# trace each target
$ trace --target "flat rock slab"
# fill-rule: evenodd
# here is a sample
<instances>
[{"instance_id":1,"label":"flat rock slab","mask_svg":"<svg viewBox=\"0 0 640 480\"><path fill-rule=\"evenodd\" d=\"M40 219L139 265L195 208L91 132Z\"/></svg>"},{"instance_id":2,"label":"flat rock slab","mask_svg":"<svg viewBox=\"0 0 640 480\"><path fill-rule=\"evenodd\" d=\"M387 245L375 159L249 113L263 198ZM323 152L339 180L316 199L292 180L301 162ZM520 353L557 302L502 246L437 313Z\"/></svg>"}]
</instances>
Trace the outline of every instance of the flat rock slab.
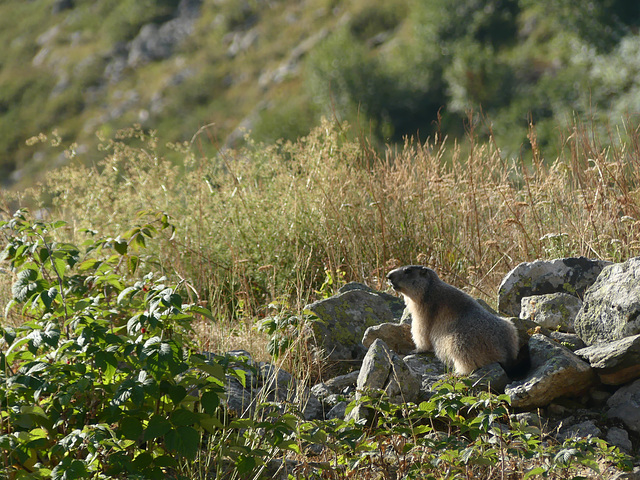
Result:
<instances>
[{"instance_id":1,"label":"flat rock slab","mask_svg":"<svg viewBox=\"0 0 640 480\"><path fill-rule=\"evenodd\" d=\"M640 257L635 257L626 262L611 265L603 269L596 281L587 291L584 298L582 307L575 321L576 332L588 346L621 339L633 335L640 334Z\"/></svg>"},{"instance_id":2,"label":"flat rock slab","mask_svg":"<svg viewBox=\"0 0 640 480\"><path fill-rule=\"evenodd\" d=\"M582 297L587 288L593 284L602 270L609 262L588 259L584 257L577 257L573 258L564 258L547 261L537 260L539 261L521 263L505 276L499 288L498 308L503 315L519 317L522 297L555 293L566 293Z\"/></svg>"},{"instance_id":3,"label":"flat rock slab","mask_svg":"<svg viewBox=\"0 0 640 480\"><path fill-rule=\"evenodd\" d=\"M595 345L577 350L575 353L590 363L591 366L598 375L602 383L610 385L621 385L633 380L640 378L640 335L636 335L611 342L605 344Z\"/></svg>"},{"instance_id":4,"label":"flat rock slab","mask_svg":"<svg viewBox=\"0 0 640 480\"><path fill-rule=\"evenodd\" d=\"M506 385L505 392L512 398L512 406L516 408L529 409L548 405L552 400L564 396L578 395L587 390L594 382L595 376L590 366L565 347L540 334L534 334L529 341L531 356L532 368L526 379Z\"/></svg>"}]
</instances>

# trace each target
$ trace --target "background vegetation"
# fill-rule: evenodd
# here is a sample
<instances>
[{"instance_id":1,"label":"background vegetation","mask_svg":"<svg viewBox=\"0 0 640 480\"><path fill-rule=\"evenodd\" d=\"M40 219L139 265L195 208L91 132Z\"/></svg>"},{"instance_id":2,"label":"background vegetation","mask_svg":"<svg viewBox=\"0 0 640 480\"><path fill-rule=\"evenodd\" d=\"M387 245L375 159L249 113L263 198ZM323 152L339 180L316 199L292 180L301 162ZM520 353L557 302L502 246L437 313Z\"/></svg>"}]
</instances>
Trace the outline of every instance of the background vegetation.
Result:
<instances>
[{"instance_id":1,"label":"background vegetation","mask_svg":"<svg viewBox=\"0 0 640 480\"><path fill-rule=\"evenodd\" d=\"M0 40L6 47L0 53L0 178L6 183L30 184L37 173L68 161L23 143L29 136L56 131L65 144L77 143L77 151L88 165L98 160L96 131L107 137L134 123L161 131L165 142L188 142L201 125L209 125L210 140L201 143L209 156L222 147L241 144L244 129L251 130L256 140L271 143L280 138L293 140L317 126L323 116L356 125L352 137L364 131L375 146L403 142L404 135L419 136L423 141L437 133L462 139L469 109L489 119L477 133L485 138L491 133L499 141L503 154L514 158L527 149L526 135L531 121L537 125L538 143L552 158L560 151L559 132L572 124L575 116L598 125L619 125L624 118L637 122L640 6L627 0L588 2L578 9L568 0L415 1L263 0L188 0L138 1L40 0L29 2L14 0L0 4ZM146 43L151 34L183 17L188 5L195 16L185 35Z\"/></svg>"}]
</instances>

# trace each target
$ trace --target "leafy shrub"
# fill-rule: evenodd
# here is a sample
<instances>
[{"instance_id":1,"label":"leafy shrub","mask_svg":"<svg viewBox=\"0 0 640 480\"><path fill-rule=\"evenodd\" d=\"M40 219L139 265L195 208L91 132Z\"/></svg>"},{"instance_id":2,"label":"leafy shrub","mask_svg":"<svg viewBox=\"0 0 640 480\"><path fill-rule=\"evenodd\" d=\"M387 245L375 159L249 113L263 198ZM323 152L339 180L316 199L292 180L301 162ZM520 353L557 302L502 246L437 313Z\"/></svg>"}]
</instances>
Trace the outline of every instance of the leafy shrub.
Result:
<instances>
[{"instance_id":1,"label":"leafy shrub","mask_svg":"<svg viewBox=\"0 0 640 480\"><path fill-rule=\"evenodd\" d=\"M25 211L18 211L11 220L0 223L6 243L2 256L18 273L13 288L14 299L6 308L19 308L26 321L17 328L1 328L5 348L0 353L0 447L3 470L12 478L101 478L139 475L145 478L165 478L165 473L179 470L180 464L197 457L204 434L214 436L222 431L225 374L239 376L223 357L200 355L192 351L189 324L195 315L211 316L210 312L196 305L184 304L179 288L150 273L133 282L133 277L147 260L138 253L160 229L170 228L167 217L162 215L116 238L94 238L94 231L86 231L89 238L81 247L56 240L65 222L47 223L29 220Z\"/></svg>"}]
</instances>

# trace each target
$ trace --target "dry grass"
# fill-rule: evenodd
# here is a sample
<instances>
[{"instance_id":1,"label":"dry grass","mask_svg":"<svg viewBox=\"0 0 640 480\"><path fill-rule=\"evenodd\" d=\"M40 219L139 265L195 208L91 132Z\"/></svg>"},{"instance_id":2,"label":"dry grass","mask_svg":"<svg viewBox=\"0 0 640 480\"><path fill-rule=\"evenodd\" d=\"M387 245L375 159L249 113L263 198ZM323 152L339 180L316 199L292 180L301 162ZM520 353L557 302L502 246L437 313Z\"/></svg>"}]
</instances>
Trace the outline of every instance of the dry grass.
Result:
<instances>
[{"instance_id":1,"label":"dry grass","mask_svg":"<svg viewBox=\"0 0 640 480\"><path fill-rule=\"evenodd\" d=\"M194 299L209 306L219 320L215 325L199 325L203 344L220 351L239 347L264 353L264 338L253 330L254 320L270 312L264 306L275 301L280 310L299 313L310 300L333 293L342 282L356 280L384 289L384 273L399 264L424 263L436 269L444 279L495 304L497 288L504 275L521 261L579 255L616 261L638 255L640 224L640 151L635 130L597 135L595 129L578 125L561 137L563 148L559 158L545 158L537 147L534 129L530 136L531 161L504 158L496 142L479 143L472 131L462 143L439 138L423 143L408 141L402 146L379 155L365 144L348 141L344 127L327 122L300 141L269 146L251 145L242 151L221 153L214 160L198 154L197 143L207 141L205 128L190 144L173 146L178 163L163 158L157 153L158 137L134 128L120 134L117 139L104 142L104 160L93 167L73 166L54 172L30 197L51 204L51 217L68 219L74 227L69 234L81 242L77 229L87 227L115 236L135 224L138 210L165 211L178 229L174 238L161 237L152 248L156 268L193 285Z\"/></svg>"}]
</instances>

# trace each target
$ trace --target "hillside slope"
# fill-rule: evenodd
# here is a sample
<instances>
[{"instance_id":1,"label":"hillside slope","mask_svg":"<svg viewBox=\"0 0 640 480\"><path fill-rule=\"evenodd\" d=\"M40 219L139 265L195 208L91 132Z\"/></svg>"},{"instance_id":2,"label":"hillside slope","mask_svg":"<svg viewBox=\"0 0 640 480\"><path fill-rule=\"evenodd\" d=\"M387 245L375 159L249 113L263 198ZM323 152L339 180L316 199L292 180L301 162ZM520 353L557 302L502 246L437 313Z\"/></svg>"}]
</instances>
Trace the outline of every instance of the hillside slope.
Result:
<instances>
[{"instance_id":1,"label":"hillside slope","mask_svg":"<svg viewBox=\"0 0 640 480\"><path fill-rule=\"evenodd\" d=\"M503 141L503 149L518 154L526 140L528 124L536 123L541 146L557 143L557 128L577 115L604 123L625 117L634 130L633 113L640 110L640 40L636 32L640 17L640 4L619 0L593 3L577 11L570 0L452 0L395 0L391 1L291 0L12 0L0 3L0 41L9 47L0 50L0 185L29 185L39 173L68 161L63 154L53 154L27 138L55 130L63 146L74 144L74 152L86 164L100 157L99 138L112 138L118 129L140 123L144 129L157 129L163 142L189 142L202 126L208 126L198 138L197 149L209 158L222 146L237 144L249 130L256 140L271 142L279 138L293 139L308 132L324 115L357 124L378 143L399 142L404 135L461 134L471 108L491 119L480 126Z\"/></svg>"}]
</instances>

